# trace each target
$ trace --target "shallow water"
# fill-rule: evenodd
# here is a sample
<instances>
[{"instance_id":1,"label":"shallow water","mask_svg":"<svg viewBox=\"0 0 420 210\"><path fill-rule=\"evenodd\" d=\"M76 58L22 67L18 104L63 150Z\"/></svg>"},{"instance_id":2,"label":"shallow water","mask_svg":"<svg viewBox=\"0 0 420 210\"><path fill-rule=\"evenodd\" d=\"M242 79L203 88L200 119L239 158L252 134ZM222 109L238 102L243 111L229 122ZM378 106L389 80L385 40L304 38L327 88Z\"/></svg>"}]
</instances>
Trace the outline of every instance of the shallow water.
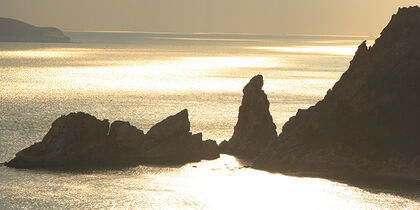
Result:
<instances>
[{"instance_id":1,"label":"shallow water","mask_svg":"<svg viewBox=\"0 0 420 210\"><path fill-rule=\"evenodd\" d=\"M365 37L279 36L209 34L178 34L74 32L68 34L75 42L68 44L15 43L0 43L0 162L10 160L16 152L42 139L54 120L61 115L77 111L88 112L101 119L126 120L146 132L153 124L188 107L192 132L202 132L205 139L223 140L231 137L242 95L241 90L253 75L262 74L265 80L264 88L270 101L270 110L279 133L284 122L300 108L307 108L321 98L347 68L357 46ZM359 208L370 209L419 208L420 190L414 188L383 191L379 189L363 189L320 178L301 178L270 173L241 167L246 164L226 154L216 160L169 167L143 166L118 170L100 170L72 172L37 170L20 170L0 167L0 208L139 208L162 209L269 209L288 208L349 209Z\"/></svg>"}]
</instances>

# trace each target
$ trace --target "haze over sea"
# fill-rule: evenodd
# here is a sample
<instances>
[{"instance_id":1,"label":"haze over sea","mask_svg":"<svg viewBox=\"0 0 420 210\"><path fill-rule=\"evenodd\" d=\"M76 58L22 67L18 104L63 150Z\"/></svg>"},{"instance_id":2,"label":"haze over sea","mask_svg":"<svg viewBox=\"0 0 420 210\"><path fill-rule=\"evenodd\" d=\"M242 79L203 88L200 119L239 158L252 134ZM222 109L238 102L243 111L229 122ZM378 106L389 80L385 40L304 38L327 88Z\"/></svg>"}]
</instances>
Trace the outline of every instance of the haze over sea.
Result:
<instances>
[{"instance_id":1,"label":"haze over sea","mask_svg":"<svg viewBox=\"0 0 420 210\"><path fill-rule=\"evenodd\" d=\"M125 120L145 131L159 121L184 109L189 109L192 133L203 132L203 139L214 139L219 142L231 137L236 120L244 86L255 74L263 74L265 83L264 88L270 102L270 110L279 133L283 124L300 109L309 107L321 99L347 68L358 45L366 39L372 44L373 38L361 36L328 36L294 35L280 36L245 34L193 34L106 32L67 32L74 42L66 44L36 43L0 43L0 162L8 161L20 150L42 139L55 119L68 113L81 111L93 114L100 119ZM141 166L116 170L62 171L40 170L24 170L0 167L0 209L21 208L126 208L159 209L350 209L356 208L371 209L420 208L420 193L417 187L400 187L396 189L383 189L379 186L360 188L326 179L293 177L245 168L247 163L228 155L222 155L220 159L177 166Z\"/></svg>"}]
</instances>

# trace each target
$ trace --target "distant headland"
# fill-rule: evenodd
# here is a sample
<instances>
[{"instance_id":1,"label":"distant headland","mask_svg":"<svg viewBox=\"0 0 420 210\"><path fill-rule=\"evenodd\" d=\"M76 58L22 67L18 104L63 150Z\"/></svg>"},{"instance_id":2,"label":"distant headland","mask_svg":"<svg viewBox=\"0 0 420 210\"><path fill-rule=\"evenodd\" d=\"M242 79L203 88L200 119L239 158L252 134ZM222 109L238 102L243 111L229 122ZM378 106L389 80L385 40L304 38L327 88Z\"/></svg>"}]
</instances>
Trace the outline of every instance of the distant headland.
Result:
<instances>
[{"instance_id":1,"label":"distant headland","mask_svg":"<svg viewBox=\"0 0 420 210\"><path fill-rule=\"evenodd\" d=\"M70 43L70 38L64 35L62 31L54 27L39 27L17 20L9 18L4 18L0 17L0 42L34 42L57 43Z\"/></svg>"}]
</instances>

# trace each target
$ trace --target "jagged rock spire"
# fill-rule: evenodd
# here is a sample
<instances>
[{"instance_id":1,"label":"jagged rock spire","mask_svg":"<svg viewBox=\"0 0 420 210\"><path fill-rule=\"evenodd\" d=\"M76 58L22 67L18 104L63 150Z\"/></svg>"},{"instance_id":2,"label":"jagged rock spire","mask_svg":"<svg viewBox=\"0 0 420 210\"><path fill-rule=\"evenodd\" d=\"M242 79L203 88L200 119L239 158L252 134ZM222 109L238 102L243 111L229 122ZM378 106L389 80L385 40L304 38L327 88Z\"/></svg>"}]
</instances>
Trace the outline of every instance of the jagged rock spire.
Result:
<instances>
[{"instance_id":1,"label":"jagged rock spire","mask_svg":"<svg viewBox=\"0 0 420 210\"><path fill-rule=\"evenodd\" d=\"M262 89L263 83L263 75L255 75L243 89L243 94L242 103L239 109L238 121L234 129L234 133L229 142L222 142L221 146L221 150L228 153L248 158L252 158L260 152L268 143L271 140L277 136L276 128L269 110L269 102L265 93Z\"/></svg>"}]
</instances>

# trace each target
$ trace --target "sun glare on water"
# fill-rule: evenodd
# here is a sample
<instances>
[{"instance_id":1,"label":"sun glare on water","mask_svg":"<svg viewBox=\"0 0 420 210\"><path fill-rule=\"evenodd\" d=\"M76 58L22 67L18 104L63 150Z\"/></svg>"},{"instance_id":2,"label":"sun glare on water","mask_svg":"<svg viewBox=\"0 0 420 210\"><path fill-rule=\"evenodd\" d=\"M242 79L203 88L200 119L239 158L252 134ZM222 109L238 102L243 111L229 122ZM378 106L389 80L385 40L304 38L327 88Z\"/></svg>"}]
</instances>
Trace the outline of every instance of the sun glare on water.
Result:
<instances>
[{"instance_id":1,"label":"sun glare on water","mask_svg":"<svg viewBox=\"0 0 420 210\"><path fill-rule=\"evenodd\" d=\"M300 47L252 47L253 49L257 49L271 51L282 52L303 53L329 54L336 55L354 55L355 52L357 48L354 46L302 46Z\"/></svg>"},{"instance_id":2,"label":"sun glare on water","mask_svg":"<svg viewBox=\"0 0 420 210\"><path fill-rule=\"evenodd\" d=\"M214 91L240 92L248 80L255 74L262 74L267 75L265 89L269 91L287 91L293 94L311 95L312 94L321 95L325 93L325 86L330 86L339 75L335 72L322 72L318 71L308 72L294 70L296 62L300 62L301 56L290 57L279 54L272 55L255 53L223 54L219 56L203 56L191 54L184 54L165 56L154 55L157 52L146 49L112 49L80 48L52 48L48 49L42 49L7 51L0 51L0 57L8 59L24 59L41 58L46 62L45 66L26 68L21 66L17 72L15 68L7 77L15 77L9 81L15 84L4 84L3 91L10 95L33 93L31 95L40 93L53 96L61 93L125 91L158 91L163 92L186 91ZM263 50L290 51L300 53L312 53L349 54L355 49L348 47L340 47L328 46L326 47L258 47L254 49ZM75 63L79 65L64 66L52 65L59 58L63 58L66 63ZM307 85L302 87L302 78L306 78ZM33 62L41 62L41 60L33 60ZM37 74L36 78L32 77L33 74ZM30 78L30 82L23 78ZM21 88L13 88L17 86Z\"/></svg>"},{"instance_id":3,"label":"sun glare on water","mask_svg":"<svg viewBox=\"0 0 420 210\"><path fill-rule=\"evenodd\" d=\"M9 50L1 51L0 49L0 58L54 58L73 57L79 57L89 53L89 51L85 49L64 49L66 50L59 48L49 48L47 49L41 49L23 50L7 51Z\"/></svg>"},{"instance_id":4,"label":"sun glare on water","mask_svg":"<svg viewBox=\"0 0 420 210\"><path fill-rule=\"evenodd\" d=\"M58 90L85 91L188 91L192 90L197 91L234 91L241 90L242 82L238 83L236 79L217 77L220 72L227 72L233 69L250 68L261 68L280 67L285 64L279 63L279 58L274 58L259 56L239 56L235 57L229 56L209 57L211 56L184 56L144 60L133 58L104 60L95 58L96 54L111 53L100 49L38 49L35 50L4 51L0 52L0 57L7 58L36 58L51 59L60 58L93 61L93 65L71 66L45 66L39 68L23 69L14 73L18 80L20 78L31 77L28 75L36 73L38 77L30 79L40 81L33 83L21 82L19 86L32 92L39 90L43 92ZM14 85L9 85L6 89L13 91L19 91L14 89ZM120 52L113 52L117 54Z\"/></svg>"}]
</instances>

